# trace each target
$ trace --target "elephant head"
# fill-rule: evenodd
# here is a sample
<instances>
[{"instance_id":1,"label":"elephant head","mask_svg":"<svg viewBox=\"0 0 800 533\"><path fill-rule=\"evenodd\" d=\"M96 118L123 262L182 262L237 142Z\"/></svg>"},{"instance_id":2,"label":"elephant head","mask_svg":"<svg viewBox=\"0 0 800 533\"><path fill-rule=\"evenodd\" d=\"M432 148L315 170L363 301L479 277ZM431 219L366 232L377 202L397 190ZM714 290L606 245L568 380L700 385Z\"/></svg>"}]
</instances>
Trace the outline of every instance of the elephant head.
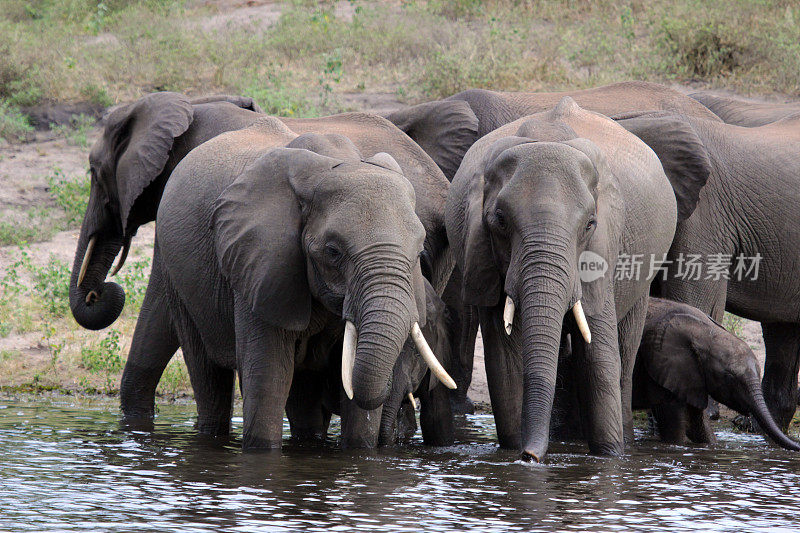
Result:
<instances>
[{"instance_id":1,"label":"elephant head","mask_svg":"<svg viewBox=\"0 0 800 533\"><path fill-rule=\"evenodd\" d=\"M419 257L423 249L424 229L415 212L415 192L398 165L390 155L380 152L364 162L352 141L340 135L303 134L284 147L270 149L225 189L215 203L211 221L220 271L235 291L245 297L253 313L268 325L292 331L304 331L309 327L313 309L319 305L345 320L342 379L346 394L365 410L375 409L385 401L390 391L393 366L410 334L417 345L427 347L420 331L426 320L423 281Z\"/></svg>"},{"instance_id":2,"label":"elephant head","mask_svg":"<svg viewBox=\"0 0 800 533\"><path fill-rule=\"evenodd\" d=\"M800 446L781 432L766 406L761 387L761 379L757 358L747 344L697 309L684 304L651 298L643 337L636 364L642 368L650 379L669 394L698 409L706 409L709 396L744 415L752 415L766 434L779 445L790 450L800 450Z\"/></svg>"},{"instance_id":3,"label":"elephant head","mask_svg":"<svg viewBox=\"0 0 800 533\"><path fill-rule=\"evenodd\" d=\"M111 276L120 269L125 260L131 240L140 225L154 220L164 187L172 169L182 157L198 144L223 131L244 126L252 117L229 122L217 120L198 129L193 124L199 104L210 110L214 104L223 103L231 109L245 109L259 112L260 108L248 97L218 95L190 101L184 95L168 92L149 94L135 102L112 109L105 118L105 125L101 136L92 148L89 156L91 179L90 194L75 255L70 284L70 307L76 322L89 329L102 329L113 323L122 311L125 295L120 285L105 280L114 259L122 248L122 254ZM176 143L177 139L189 135L185 142Z\"/></svg>"},{"instance_id":4,"label":"elephant head","mask_svg":"<svg viewBox=\"0 0 800 533\"><path fill-rule=\"evenodd\" d=\"M584 116L606 136L617 135L618 127L609 119L582 110L568 97L550 112L517 121L480 140L467 154L454 180L447 206L447 230L463 275L463 299L465 304L497 309L502 303L506 331L521 354L522 362L521 449L526 456L539 460L546 453L555 386L560 342L564 325L572 332L573 345L592 342L586 315L606 323L614 311L613 274L621 250L626 206L618 177L612 172L603 150L595 142L579 137L569 124L583 124ZM606 264L607 275L580 277L579 265L589 260ZM609 420L621 420L621 413L608 413ZM617 352L616 335L613 344L608 350ZM619 142L631 142L625 133Z\"/></svg>"}]
</instances>

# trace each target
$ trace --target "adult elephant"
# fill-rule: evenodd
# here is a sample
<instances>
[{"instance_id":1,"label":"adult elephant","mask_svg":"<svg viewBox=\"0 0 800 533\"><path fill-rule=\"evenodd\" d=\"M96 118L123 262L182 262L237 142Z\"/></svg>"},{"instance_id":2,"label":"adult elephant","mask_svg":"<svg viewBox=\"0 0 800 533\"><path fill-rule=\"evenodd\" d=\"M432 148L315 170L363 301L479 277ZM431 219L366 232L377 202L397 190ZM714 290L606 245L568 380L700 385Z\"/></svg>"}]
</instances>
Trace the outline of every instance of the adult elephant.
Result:
<instances>
[{"instance_id":1,"label":"adult elephant","mask_svg":"<svg viewBox=\"0 0 800 533\"><path fill-rule=\"evenodd\" d=\"M375 410L389 397L393 365L410 334L423 354L431 354L419 329L425 322L425 299L420 261L427 235L419 213L425 202L415 204L416 190L404 175L401 164L387 153L363 154L350 139L339 133L298 135L278 119L266 118L245 129L221 135L193 150L178 166L167 184L158 212L156 248L167 287L170 313L183 349L195 392L200 430L223 434L229 429L234 369L238 370L244 402L244 448L280 447L284 407L296 365L304 361L310 337L345 321L341 365L344 391L361 409ZM324 123L337 131L374 126L373 133L390 142L388 131L361 114ZM421 190L436 183L434 174L415 184ZM439 379L451 381L439 366Z\"/></svg>"},{"instance_id":2,"label":"adult elephant","mask_svg":"<svg viewBox=\"0 0 800 533\"><path fill-rule=\"evenodd\" d=\"M476 140L499 127L524 116L554 107L565 95L569 95L582 107L611 116L646 110L666 110L679 115L688 114L714 120L720 120L705 107L682 94L662 85L646 82L625 82L579 91L547 93L515 93L473 89L462 92L440 101L428 102L396 111L386 116L425 149L450 180L454 175L465 153ZM466 396L471 380L475 342L478 326L477 312L460 302L460 279L462 274L456 265L450 285L445 292L445 299L454 318L457 335L452 336L453 365L450 369L459 386L452 394L457 412L469 411L472 407ZM444 138L445 142L434 142Z\"/></svg>"},{"instance_id":3,"label":"adult elephant","mask_svg":"<svg viewBox=\"0 0 800 533\"><path fill-rule=\"evenodd\" d=\"M89 158L91 178L90 194L76 250L69 286L70 308L77 323L88 329L102 329L114 322L122 311L125 298L124 292L118 284L105 281L115 257L122 249L122 256L111 274L115 274L124 263L131 240L140 226L154 220L162 191L169 176L176 165L194 147L223 132L245 127L261 116L260 109L250 98L235 96L215 96L193 101L178 93L161 92L148 95L130 104L115 108L105 117L103 133L91 150Z\"/></svg>"},{"instance_id":4,"label":"adult elephant","mask_svg":"<svg viewBox=\"0 0 800 533\"><path fill-rule=\"evenodd\" d=\"M705 106L726 123L747 127L757 127L772 123L800 112L800 103L796 102L785 103L761 102L716 94L712 92L703 91L690 94L688 95Z\"/></svg>"},{"instance_id":5,"label":"adult elephant","mask_svg":"<svg viewBox=\"0 0 800 533\"><path fill-rule=\"evenodd\" d=\"M463 279L463 302L478 307L484 341L488 383L500 446L520 449L525 456L539 462L547 451L562 327L571 332L573 356L581 363L576 365L583 419L592 453L619 454L624 450L624 436L632 437L630 390L633 365L643 327L652 272L617 280L614 274L619 255L662 258L671 244L677 218L688 216L706 177L701 170L689 179L669 181L656 155L644 143L608 118L582 109L570 98L564 98L552 111L514 121L482 137L468 150L453 181L447 204L447 229ZM579 260L605 263L604 275L581 279L578 272ZM685 147L684 155L700 160L693 137L671 139Z\"/></svg>"},{"instance_id":6,"label":"adult elephant","mask_svg":"<svg viewBox=\"0 0 800 533\"><path fill-rule=\"evenodd\" d=\"M688 305L656 298L650 298L642 339L635 364L633 384L633 409L651 409L663 441L683 444L688 439L698 443L714 443L715 435L703 413L707 405L709 396L744 415L752 415L769 438L783 448L798 451L800 446L782 433L772 417L763 398L760 373L757 358L748 345L698 309Z\"/></svg>"},{"instance_id":7,"label":"adult elephant","mask_svg":"<svg viewBox=\"0 0 800 533\"><path fill-rule=\"evenodd\" d=\"M725 124L707 108L691 98L659 85L637 82L627 82L588 90L565 93L501 93L472 89L449 98L467 102L479 121L479 135L497 125L549 108L557 97L571 94L581 106L621 119L619 123L641 138L657 152L669 175L691 176L698 164L710 169L708 181L693 213L677 227L675 240L669 254L669 280L661 284L659 295L695 306L719 321L725 309L743 317L761 322L767 351L763 382L763 389L767 405L781 428L786 429L796 409L798 396L797 378L800 361L800 289L794 276L798 221L800 161L795 155L800 153L800 118L794 115L760 127L748 128ZM720 275L707 279L709 263L716 257L729 260L738 256L761 258L757 279L728 279L735 265L726 266ZM671 138L694 135L697 146L708 153L707 159L684 158L685 145L670 143ZM698 268L705 268L703 276L678 276L683 260L699 254L703 260Z\"/></svg>"}]
</instances>

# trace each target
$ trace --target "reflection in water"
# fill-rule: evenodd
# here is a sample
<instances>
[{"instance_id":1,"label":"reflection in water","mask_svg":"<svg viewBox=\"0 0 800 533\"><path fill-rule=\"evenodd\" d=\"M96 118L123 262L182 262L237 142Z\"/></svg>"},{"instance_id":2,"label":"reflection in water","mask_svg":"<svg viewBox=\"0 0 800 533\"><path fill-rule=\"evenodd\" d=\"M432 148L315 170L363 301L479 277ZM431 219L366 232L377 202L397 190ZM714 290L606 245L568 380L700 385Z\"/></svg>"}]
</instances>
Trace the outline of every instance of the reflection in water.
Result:
<instances>
[{"instance_id":1,"label":"reflection in water","mask_svg":"<svg viewBox=\"0 0 800 533\"><path fill-rule=\"evenodd\" d=\"M491 416L467 417L456 445L445 449L425 448L419 439L404 448L357 452L337 450L335 443L311 446L285 445L281 452L243 454L237 441L221 441L197 436L192 427L193 407L163 406L152 433L120 428L117 410L113 405L92 406L0 401L0 531L48 530L161 531L277 530L340 531L352 530L415 531L645 530L687 528L702 530L763 531L797 527L800 507L800 456L766 446L760 437L719 432L721 445L714 449L668 446L645 440L625 459L603 459L586 456L581 445L554 444L544 466L518 462L515 454L498 450L495 444ZM241 432L241 418L234 423L237 434Z\"/></svg>"}]
</instances>

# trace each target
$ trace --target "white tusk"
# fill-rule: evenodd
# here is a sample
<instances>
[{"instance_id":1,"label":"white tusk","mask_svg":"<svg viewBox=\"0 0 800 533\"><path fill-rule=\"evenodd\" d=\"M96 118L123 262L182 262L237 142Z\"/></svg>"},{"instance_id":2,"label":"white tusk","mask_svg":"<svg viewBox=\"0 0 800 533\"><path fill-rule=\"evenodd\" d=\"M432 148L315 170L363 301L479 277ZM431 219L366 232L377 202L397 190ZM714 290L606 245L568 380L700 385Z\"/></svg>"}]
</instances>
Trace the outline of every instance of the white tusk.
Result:
<instances>
[{"instance_id":1,"label":"white tusk","mask_svg":"<svg viewBox=\"0 0 800 533\"><path fill-rule=\"evenodd\" d=\"M504 309L503 313L503 317L505 329L507 336L511 334L515 309L515 305L511 297L507 295Z\"/></svg>"},{"instance_id":2,"label":"white tusk","mask_svg":"<svg viewBox=\"0 0 800 533\"><path fill-rule=\"evenodd\" d=\"M424 337L417 322L412 325L410 334L418 350L434 376L440 380L448 389L456 389L456 383L448 374L436 358Z\"/></svg>"},{"instance_id":3,"label":"white tusk","mask_svg":"<svg viewBox=\"0 0 800 533\"><path fill-rule=\"evenodd\" d=\"M130 249L131 241L129 237L125 242L122 251L121 255L117 263L109 275L109 277L113 277L117 274L124 264Z\"/></svg>"},{"instance_id":4,"label":"white tusk","mask_svg":"<svg viewBox=\"0 0 800 533\"><path fill-rule=\"evenodd\" d=\"M587 320L583 311L581 302L578 300L573 307L572 310L579 329L586 343L589 344L591 343L591 333L588 324Z\"/></svg>"},{"instance_id":5,"label":"white tusk","mask_svg":"<svg viewBox=\"0 0 800 533\"><path fill-rule=\"evenodd\" d=\"M412 393L409 392L408 395L409 400L414 410L417 410L417 404L415 399Z\"/></svg>"},{"instance_id":6,"label":"white tusk","mask_svg":"<svg viewBox=\"0 0 800 533\"><path fill-rule=\"evenodd\" d=\"M89 241L86 250L81 267L79 272L79 276L77 284L79 288L85 276L91 257L96 241L96 236L93 236Z\"/></svg>"},{"instance_id":7,"label":"white tusk","mask_svg":"<svg viewBox=\"0 0 800 533\"><path fill-rule=\"evenodd\" d=\"M343 344L342 359L342 383L347 396L351 401L353 398L353 393L352 380L355 361L355 354L357 342L357 332L353 322L346 321Z\"/></svg>"}]
</instances>

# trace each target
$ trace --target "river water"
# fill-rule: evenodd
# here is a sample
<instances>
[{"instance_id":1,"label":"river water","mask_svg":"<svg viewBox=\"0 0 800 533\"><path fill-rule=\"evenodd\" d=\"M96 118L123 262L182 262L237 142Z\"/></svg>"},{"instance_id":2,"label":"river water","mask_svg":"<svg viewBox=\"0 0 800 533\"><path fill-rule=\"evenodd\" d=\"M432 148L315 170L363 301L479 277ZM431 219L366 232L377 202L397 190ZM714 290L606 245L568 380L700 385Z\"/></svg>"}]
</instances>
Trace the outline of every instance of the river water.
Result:
<instances>
[{"instance_id":1,"label":"river water","mask_svg":"<svg viewBox=\"0 0 800 533\"><path fill-rule=\"evenodd\" d=\"M355 452L338 450L334 442L305 447L287 442L281 452L243 454L236 439L224 442L197 436L192 427L196 410L190 405L161 406L153 433L122 429L115 403L0 400L0 531L151 531L190 532L213 531L472 531L645 531L682 529L748 532L800 531L800 455L767 446L761 437L720 431L716 448L666 446L640 433L636 448L624 459L607 459L585 456L583 446L554 443L544 465L517 462L516 454L497 449L491 415L466 416L456 445L445 449L424 448L421 438L402 448ZM241 435L241 417L234 418L234 434Z\"/></svg>"}]
</instances>

